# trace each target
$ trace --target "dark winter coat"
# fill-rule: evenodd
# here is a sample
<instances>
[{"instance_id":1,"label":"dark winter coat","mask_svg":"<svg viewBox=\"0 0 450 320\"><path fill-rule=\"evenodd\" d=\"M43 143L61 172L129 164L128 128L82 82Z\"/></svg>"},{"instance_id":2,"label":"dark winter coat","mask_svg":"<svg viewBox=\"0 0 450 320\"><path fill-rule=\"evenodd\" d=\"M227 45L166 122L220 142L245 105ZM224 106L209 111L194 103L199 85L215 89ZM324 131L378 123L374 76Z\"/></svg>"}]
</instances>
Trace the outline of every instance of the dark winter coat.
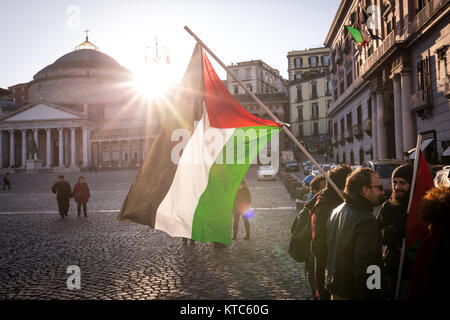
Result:
<instances>
[{"instance_id":1,"label":"dark winter coat","mask_svg":"<svg viewBox=\"0 0 450 320\"><path fill-rule=\"evenodd\" d=\"M448 267L450 264L450 224L443 225L441 224L433 224L430 232L420 245L416 257L416 261L414 267L411 294L411 299L430 300L445 300L449 297L450 279L448 275Z\"/></svg>"},{"instance_id":2,"label":"dark winter coat","mask_svg":"<svg viewBox=\"0 0 450 320\"><path fill-rule=\"evenodd\" d=\"M367 286L367 279L371 275L367 273L367 268L372 265L381 266L381 251L378 226L375 218L372 213L373 209L368 200L360 196L359 198L351 202L345 202L333 211L327 223L326 234L327 232L327 259L325 273L325 284L330 293L336 295L351 299L362 300L380 298L381 294L380 290L370 290Z\"/></svg>"},{"instance_id":3,"label":"dark winter coat","mask_svg":"<svg viewBox=\"0 0 450 320\"><path fill-rule=\"evenodd\" d=\"M65 202L69 201L72 196L71 188L69 183L66 181L58 181L51 187L52 192L57 194L57 199L58 203L60 201Z\"/></svg>"},{"instance_id":4,"label":"dark winter coat","mask_svg":"<svg viewBox=\"0 0 450 320\"><path fill-rule=\"evenodd\" d=\"M314 258L315 267L316 297L319 299L329 299L329 294L324 291L325 279L324 279L326 259L327 259L327 241L326 230L327 222L332 211L342 203L342 200L335 190L326 189L321 191L314 207L311 212L311 228L312 232L311 249L311 253Z\"/></svg>"},{"instance_id":5,"label":"dark winter coat","mask_svg":"<svg viewBox=\"0 0 450 320\"><path fill-rule=\"evenodd\" d=\"M396 204L390 199L384 202L377 217L377 221L380 229L381 243L383 247L382 260L383 271L397 282L397 278L401 252L402 242L405 236L407 217L407 205ZM402 273L402 280L411 281L413 264L414 262L405 255L404 265Z\"/></svg>"},{"instance_id":6,"label":"dark winter coat","mask_svg":"<svg viewBox=\"0 0 450 320\"><path fill-rule=\"evenodd\" d=\"M72 195L77 203L87 203L90 197L90 193L88 185L86 182L80 183L78 182L74 187L72 194Z\"/></svg>"}]
</instances>

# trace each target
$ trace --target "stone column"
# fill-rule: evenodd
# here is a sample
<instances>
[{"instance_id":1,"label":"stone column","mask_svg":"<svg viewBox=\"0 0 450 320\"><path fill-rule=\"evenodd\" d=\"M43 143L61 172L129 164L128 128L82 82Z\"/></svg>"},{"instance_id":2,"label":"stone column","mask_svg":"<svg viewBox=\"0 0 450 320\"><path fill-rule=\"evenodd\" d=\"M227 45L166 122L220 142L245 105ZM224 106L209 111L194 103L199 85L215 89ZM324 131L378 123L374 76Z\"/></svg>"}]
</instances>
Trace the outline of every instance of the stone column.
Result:
<instances>
[{"instance_id":1,"label":"stone column","mask_svg":"<svg viewBox=\"0 0 450 320\"><path fill-rule=\"evenodd\" d=\"M58 128L59 134L59 166L60 168L64 167L64 145L63 132L63 128Z\"/></svg>"},{"instance_id":2,"label":"stone column","mask_svg":"<svg viewBox=\"0 0 450 320\"><path fill-rule=\"evenodd\" d=\"M88 164L90 165L92 164L91 147L91 128L87 128L87 139L88 155Z\"/></svg>"},{"instance_id":3,"label":"stone column","mask_svg":"<svg viewBox=\"0 0 450 320\"><path fill-rule=\"evenodd\" d=\"M377 138L378 144L378 159L387 159L387 145L388 141L387 140L386 127L384 121L384 92L381 88L381 90L377 90L376 95L377 105L376 103L377 111L377 128L378 140Z\"/></svg>"},{"instance_id":4,"label":"stone column","mask_svg":"<svg viewBox=\"0 0 450 320\"><path fill-rule=\"evenodd\" d=\"M83 128L83 165L84 167L88 165L88 140L87 142L88 134L88 130L87 128Z\"/></svg>"},{"instance_id":5,"label":"stone column","mask_svg":"<svg viewBox=\"0 0 450 320\"><path fill-rule=\"evenodd\" d=\"M110 163L109 167L112 167L113 165L113 160L112 145L112 140L110 140L109 143L109 153Z\"/></svg>"},{"instance_id":6,"label":"stone column","mask_svg":"<svg viewBox=\"0 0 450 320\"><path fill-rule=\"evenodd\" d=\"M101 168L103 164L103 153L102 142L100 141L97 143L98 147L98 164L99 168Z\"/></svg>"},{"instance_id":7,"label":"stone column","mask_svg":"<svg viewBox=\"0 0 450 320\"><path fill-rule=\"evenodd\" d=\"M403 145L403 151L407 151L415 147L416 145L417 134L415 129L414 120L411 111L410 106L411 94L411 75L409 70L404 70L401 74L401 91L402 113Z\"/></svg>"},{"instance_id":8,"label":"stone column","mask_svg":"<svg viewBox=\"0 0 450 320\"><path fill-rule=\"evenodd\" d=\"M71 134L71 167L74 168L77 166L76 161L76 128L70 128Z\"/></svg>"},{"instance_id":9,"label":"stone column","mask_svg":"<svg viewBox=\"0 0 450 320\"><path fill-rule=\"evenodd\" d=\"M52 153L51 148L51 128L47 128L46 131L46 159L47 157L46 163L46 167L50 169L52 161L51 156Z\"/></svg>"},{"instance_id":10,"label":"stone column","mask_svg":"<svg viewBox=\"0 0 450 320\"><path fill-rule=\"evenodd\" d=\"M9 131L10 135L10 164L9 166L11 167L15 166L15 146L14 141L15 143L14 134L14 129L10 129Z\"/></svg>"},{"instance_id":11,"label":"stone column","mask_svg":"<svg viewBox=\"0 0 450 320\"><path fill-rule=\"evenodd\" d=\"M38 136L39 131L38 130L40 129L33 129L34 137L34 141L36 145L36 151L37 152L33 153L34 160L38 160L39 145Z\"/></svg>"},{"instance_id":12,"label":"stone column","mask_svg":"<svg viewBox=\"0 0 450 320\"><path fill-rule=\"evenodd\" d=\"M122 167L122 141L120 140L118 140L119 148L119 159L118 166L121 167Z\"/></svg>"},{"instance_id":13,"label":"stone column","mask_svg":"<svg viewBox=\"0 0 450 320\"><path fill-rule=\"evenodd\" d=\"M140 166L142 162L142 157L141 142L140 144L141 140L139 139L136 140L137 150L137 166Z\"/></svg>"},{"instance_id":14,"label":"stone column","mask_svg":"<svg viewBox=\"0 0 450 320\"><path fill-rule=\"evenodd\" d=\"M371 95L372 115L371 120L372 118L372 132L373 158L374 160L378 159L378 140L377 119L377 110L376 97L375 93L372 93Z\"/></svg>"},{"instance_id":15,"label":"stone column","mask_svg":"<svg viewBox=\"0 0 450 320\"><path fill-rule=\"evenodd\" d=\"M0 168L3 168L3 130L0 130Z\"/></svg>"},{"instance_id":16,"label":"stone column","mask_svg":"<svg viewBox=\"0 0 450 320\"><path fill-rule=\"evenodd\" d=\"M402 102L401 91L400 78L397 73L393 78L393 82L394 104L394 112L395 134L396 158L399 160L403 160L403 138L402 115Z\"/></svg>"},{"instance_id":17,"label":"stone column","mask_svg":"<svg viewBox=\"0 0 450 320\"><path fill-rule=\"evenodd\" d=\"M132 159L131 152L132 154L131 140L129 139L127 140L128 144L128 166L131 165Z\"/></svg>"},{"instance_id":18,"label":"stone column","mask_svg":"<svg viewBox=\"0 0 450 320\"><path fill-rule=\"evenodd\" d=\"M27 141L26 137L27 133L26 129L22 129L21 131L22 135L22 168L24 168L26 167L27 153L27 147L26 145Z\"/></svg>"}]
</instances>

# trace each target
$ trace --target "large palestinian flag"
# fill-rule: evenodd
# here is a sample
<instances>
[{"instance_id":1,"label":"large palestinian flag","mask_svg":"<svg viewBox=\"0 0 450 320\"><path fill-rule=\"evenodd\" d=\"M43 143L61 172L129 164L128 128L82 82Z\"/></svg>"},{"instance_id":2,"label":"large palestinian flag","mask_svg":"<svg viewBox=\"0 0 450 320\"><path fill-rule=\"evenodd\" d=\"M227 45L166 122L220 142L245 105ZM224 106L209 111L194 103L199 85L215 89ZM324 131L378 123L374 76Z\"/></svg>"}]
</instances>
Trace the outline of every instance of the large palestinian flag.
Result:
<instances>
[{"instance_id":1,"label":"large palestinian flag","mask_svg":"<svg viewBox=\"0 0 450 320\"><path fill-rule=\"evenodd\" d=\"M203 242L213 241L229 244L231 235L232 210L237 190L250 165L274 135L278 134L281 128L277 123L255 117L239 104L229 92L215 72L201 46L197 44L182 83L181 87L173 101L163 112L160 131L129 192L118 217L119 221L130 221L144 224L163 231L174 237L184 237Z\"/></svg>"}]
</instances>

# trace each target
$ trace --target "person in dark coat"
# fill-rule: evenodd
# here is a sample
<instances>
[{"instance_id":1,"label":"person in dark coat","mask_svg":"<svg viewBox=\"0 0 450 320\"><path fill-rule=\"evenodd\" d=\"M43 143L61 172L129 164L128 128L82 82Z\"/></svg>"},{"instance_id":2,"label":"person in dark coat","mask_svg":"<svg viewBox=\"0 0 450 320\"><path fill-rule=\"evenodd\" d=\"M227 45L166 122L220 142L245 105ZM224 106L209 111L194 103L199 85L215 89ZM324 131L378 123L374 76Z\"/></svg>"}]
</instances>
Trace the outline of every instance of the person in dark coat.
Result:
<instances>
[{"instance_id":1,"label":"person in dark coat","mask_svg":"<svg viewBox=\"0 0 450 320\"><path fill-rule=\"evenodd\" d=\"M3 190L5 190L5 188L7 185L10 191L11 189L11 187L9 178L8 177L9 173L8 171L4 177L3 182L4 182L3 186Z\"/></svg>"},{"instance_id":2,"label":"person in dark coat","mask_svg":"<svg viewBox=\"0 0 450 320\"><path fill-rule=\"evenodd\" d=\"M246 233L245 239L248 240L250 239L250 226L249 221L247 215L249 211L251 202L251 196L248 188L246 184L245 180L242 180L238 190L236 196L233 209L233 234L232 239L234 240L236 239L239 225L239 220L242 215L242 219L243 217Z\"/></svg>"},{"instance_id":3,"label":"person in dark coat","mask_svg":"<svg viewBox=\"0 0 450 320\"><path fill-rule=\"evenodd\" d=\"M57 194L58 209L62 219L64 216L68 216L68 212L70 205L70 199L72 196L71 188L69 183L68 182L64 180L64 176L60 175L58 178L58 182L57 182L51 187L52 192Z\"/></svg>"},{"instance_id":4,"label":"person in dark coat","mask_svg":"<svg viewBox=\"0 0 450 320\"><path fill-rule=\"evenodd\" d=\"M381 249L378 225L373 214L373 208L380 204L384 195L383 187L376 172L368 168L358 168L347 178L344 193L345 202L333 210L327 224L326 230L327 238L327 258L325 272L325 286L330 292L332 300L359 300L378 299L382 298L382 288L370 289L367 281L372 274L368 273L369 266L381 267ZM381 285L381 275L380 278L377 285Z\"/></svg>"},{"instance_id":5,"label":"person in dark coat","mask_svg":"<svg viewBox=\"0 0 450 320\"><path fill-rule=\"evenodd\" d=\"M73 190L72 195L77 203L77 212L79 217L81 214L81 206L83 207L84 217L87 217L87 201L88 203L90 197L90 193L88 185L85 181L84 177L80 176L78 181L75 185Z\"/></svg>"},{"instance_id":6,"label":"person in dark coat","mask_svg":"<svg viewBox=\"0 0 450 320\"><path fill-rule=\"evenodd\" d=\"M450 281L448 274L448 267L450 264L450 187L440 187L429 190L422 201L420 214L423 220L429 227L430 232L419 246L416 256L416 260L414 265L412 281L412 288L410 298L417 300L430 300L434 301L439 300L446 301L449 295Z\"/></svg>"},{"instance_id":7,"label":"person in dark coat","mask_svg":"<svg viewBox=\"0 0 450 320\"><path fill-rule=\"evenodd\" d=\"M325 289L325 268L327 256L327 243L326 226L329 217L334 208L338 207L343 201L341 197L337 193L332 186L328 184L325 189L321 191L314 207L311 211L311 228L312 232L311 249L311 253L313 257L314 265L315 297L319 300L330 300L330 293ZM344 190L347 176L352 173L351 167L344 165L340 165L340 166L329 171L328 174L330 178L336 185L339 189Z\"/></svg>"},{"instance_id":8,"label":"person in dark coat","mask_svg":"<svg viewBox=\"0 0 450 320\"><path fill-rule=\"evenodd\" d=\"M382 268L386 280L387 298L391 300L395 299L395 293L403 238L405 237L407 216L407 208L409 200L411 182L413 173L413 166L409 164L397 167L392 174L392 194L390 198L384 202L377 217L377 221L380 229L383 249L382 256L383 261ZM402 274L401 288L399 297L402 301L408 299L414 261L405 256Z\"/></svg>"}]
</instances>

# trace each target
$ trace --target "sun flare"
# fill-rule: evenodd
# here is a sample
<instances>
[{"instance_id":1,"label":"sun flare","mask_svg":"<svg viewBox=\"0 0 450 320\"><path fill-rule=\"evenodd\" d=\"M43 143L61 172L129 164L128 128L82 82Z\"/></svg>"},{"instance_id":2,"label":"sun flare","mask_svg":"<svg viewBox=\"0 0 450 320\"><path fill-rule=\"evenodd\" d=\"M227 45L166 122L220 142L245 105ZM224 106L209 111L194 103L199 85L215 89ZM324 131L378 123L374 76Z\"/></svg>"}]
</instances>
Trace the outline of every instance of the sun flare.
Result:
<instances>
[{"instance_id":1,"label":"sun flare","mask_svg":"<svg viewBox=\"0 0 450 320\"><path fill-rule=\"evenodd\" d=\"M150 100L151 100L164 94L164 93L170 86L174 84L173 79L171 67L170 65L162 64L155 64L151 65L144 65L134 72L133 86L135 87L142 96Z\"/></svg>"}]
</instances>

